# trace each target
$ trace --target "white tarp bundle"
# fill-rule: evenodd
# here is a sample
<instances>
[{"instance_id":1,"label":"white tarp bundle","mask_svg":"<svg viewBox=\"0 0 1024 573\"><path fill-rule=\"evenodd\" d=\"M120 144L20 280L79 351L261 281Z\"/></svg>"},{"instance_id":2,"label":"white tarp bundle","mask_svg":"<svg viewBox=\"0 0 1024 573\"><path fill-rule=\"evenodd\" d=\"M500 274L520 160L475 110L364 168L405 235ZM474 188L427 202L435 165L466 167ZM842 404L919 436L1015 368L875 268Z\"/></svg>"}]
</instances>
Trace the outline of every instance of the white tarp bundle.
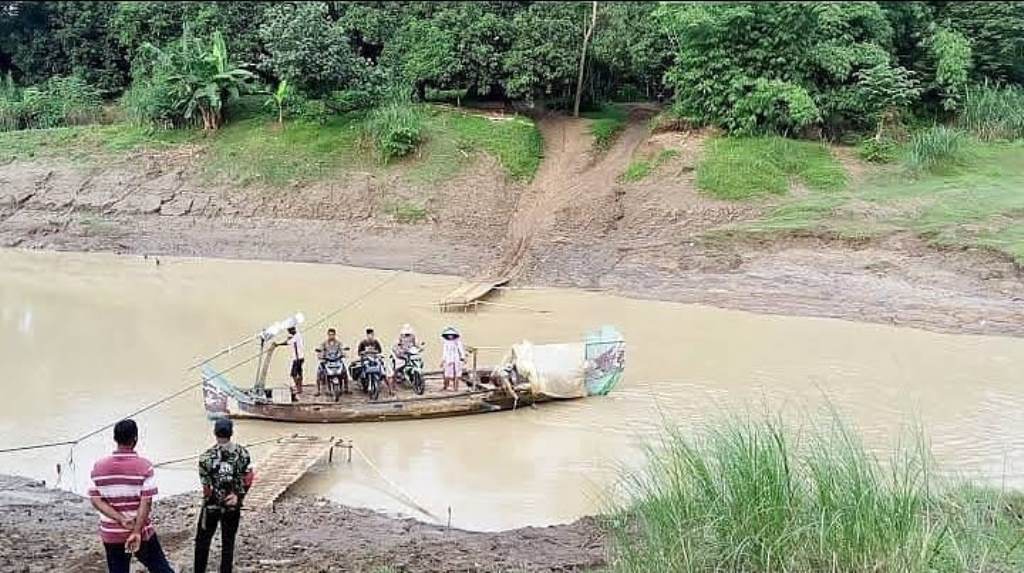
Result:
<instances>
[{"instance_id":1,"label":"white tarp bundle","mask_svg":"<svg viewBox=\"0 0 1024 573\"><path fill-rule=\"evenodd\" d=\"M511 360L520 378L530 383L533 393L556 398L567 399L585 397L587 393L585 376L586 368L585 344L581 343L570 343L535 345L525 341L512 347Z\"/></svg>"}]
</instances>

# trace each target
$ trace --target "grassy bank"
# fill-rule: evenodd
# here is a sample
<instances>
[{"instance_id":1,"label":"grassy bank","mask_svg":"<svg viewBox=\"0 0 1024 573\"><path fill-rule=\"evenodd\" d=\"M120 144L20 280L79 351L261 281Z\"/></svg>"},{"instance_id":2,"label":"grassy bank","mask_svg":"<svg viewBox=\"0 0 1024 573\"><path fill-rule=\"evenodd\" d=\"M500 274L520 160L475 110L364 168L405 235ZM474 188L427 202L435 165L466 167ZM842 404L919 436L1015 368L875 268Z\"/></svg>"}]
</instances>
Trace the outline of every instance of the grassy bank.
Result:
<instances>
[{"instance_id":1,"label":"grassy bank","mask_svg":"<svg viewBox=\"0 0 1024 573\"><path fill-rule=\"evenodd\" d=\"M0 160L23 159L52 156L84 161L99 161L119 158L126 153L144 149L165 150L188 144L195 146L201 172L209 179L243 185L257 183L280 187L299 182L313 181L353 169L368 171L397 169L412 180L433 183L458 174L479 152L494 156L511 178L524 181L532 177L540 163L544 145L534 122L524 118L496 120L456 111L425 107L423 111L423 143L410 157L382 166L365 136L363 126L365 113L330 115L323 123L295 119L279 125L264 113L244 111L217 132L206 133L191 129L157 130L121 123L52 129L0 132Z\"/></svg>"},{"instance_id":2,"label":"grassy bank","mask_svg":"<svg viewBox=\"0 0 1024 573\"><path fill-rule=\"evenodd\" d=\"M824 145L816 142L794 140L777 136L740 138L727 137L712 139L706 146L704 159L697 168L697 185L699 189L717 198L733 200L747 199L761 196L785 194L794 182L813 190L834 191L844 188L847 183L847 174Z\"/></svg>"},{"instance_id":3,"label":"grassy bank","mask_svg":"<svg viewBox=\"0 0 1024 573\"><path fill-rule=\"evenodd\" d=\"M731 231L765 233L812 232L852 239L861 239L881 236L898 231L911 231L938 246L949 247L986 247L1006 254L1024 264L1024 192L1024 143L988 143L960 136L933 143L939 150L922 154L913 141L901 152L905 162L868 175L857 187L824 193L815 193L784 201L760 220L741 225ZM919 146L933 145L926 141Z\"/></svg>"},{"instance_id":4,"label":"grassy bank","mask_svg":"<svg viewBox=\"0 0 1024 573\"><path fill-rule=\"evenodd\" d=\"M753 573L831 571L925 573L981 571L1006 572L1024 569L1024 523L1020 514L1022 495L989 490L942 478L935 474L925 447L919 441L900 447L884 463L871 456L853 433L836 421L797 432L777 420L757 421L734 419L694 437L671 431L660 448L652 449L650 469L625 481L634 502L617 509L609 520L615 548L611 572L683 572L741 571Z\"/></svg>"}]
</instances>

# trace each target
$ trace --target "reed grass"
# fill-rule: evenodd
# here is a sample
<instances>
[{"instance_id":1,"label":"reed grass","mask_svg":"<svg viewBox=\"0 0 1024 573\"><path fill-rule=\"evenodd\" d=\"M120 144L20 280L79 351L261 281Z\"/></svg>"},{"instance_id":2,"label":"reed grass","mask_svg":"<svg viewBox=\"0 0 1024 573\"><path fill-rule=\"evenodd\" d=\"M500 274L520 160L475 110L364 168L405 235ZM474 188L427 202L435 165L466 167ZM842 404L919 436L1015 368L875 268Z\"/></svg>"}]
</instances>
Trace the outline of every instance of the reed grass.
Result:
<instances>
[{"instance_id":1,"label":"reed grass","mask_svg":"<svg viewBox=\"0 0 1024 573\"><path fill-rule=\"evenodd\" d=\"M627 573L743 571L749 573L789 572L906 573L936 573L976 571L1019 571L1022 564L1021 521L1005 508L1009 494L945 481L935 472L923 439L902 443L884 463L872 456L855 435L834 417L828 424L796 432L778 419L753 420L736 418L691 437L678 430L668 430L661 446L650 450L648 470L628 475L623 483L632 502L615 508L608 520L613 549L609 571Z\"/></svg>"},{"instance_id":2,"label":"reed grass","mask_svg":"<svg viewBox=\"0 0 1024 573\"><path fill-rule=\"evenodd\" d=\"M955 123L961 128L970 132L982 140L1010 140L1024 138L1024 89L1018 86L998 87L989 85L973 86L966 91L962 108Z\"/></svg>"},{"instance_id":3,"label":"reed grass","mask_svg":"<svg viewBox=\"0 0 1024 573\"><path fill-rule=\"evenodd\" d=\"M905 153L905 162L908 168L913 171L947 171L953 168L964 165L969 161L971 154L971 141L965 132L959 129L940 125L936 125L913 134L907 145Z\"/></svg>"}]
</instances>

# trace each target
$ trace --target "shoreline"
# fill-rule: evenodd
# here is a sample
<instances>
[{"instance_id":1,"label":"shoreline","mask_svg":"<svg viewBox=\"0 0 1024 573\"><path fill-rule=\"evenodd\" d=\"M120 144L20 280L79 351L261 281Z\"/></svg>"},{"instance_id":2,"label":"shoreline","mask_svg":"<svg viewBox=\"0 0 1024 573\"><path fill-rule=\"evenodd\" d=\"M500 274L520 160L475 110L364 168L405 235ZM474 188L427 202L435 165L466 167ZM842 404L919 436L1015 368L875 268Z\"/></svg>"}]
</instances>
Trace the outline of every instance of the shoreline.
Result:
<instances>
[{"instance_id":1,"label":"shoreline","mask_svg":"<svg viewBox=\"0 0 1024 573\"><path fill-rule=\"evenodd\" d=\"M244 512L236 549L236 569L240 571L291 571L297 573L319 571L507 571L558 572L595 570L607 564L607 540L598 517L585 517L567 524L489 532L474 532L385 515L371 510L352 508L318 497L286 494L271 511L253 510ZM38 480L0 474L0 530L0 564L0 572L26 572L66 570L102 573L105 569L103 550L96 531L98 518L85 497L48 487ZM199 501L195 492L157 498L154 507L154 523L163 548L177 571L190 571L195 523ZM219 560L219 535L211 552L211 565Z\"/></svg>"}]
</instances>

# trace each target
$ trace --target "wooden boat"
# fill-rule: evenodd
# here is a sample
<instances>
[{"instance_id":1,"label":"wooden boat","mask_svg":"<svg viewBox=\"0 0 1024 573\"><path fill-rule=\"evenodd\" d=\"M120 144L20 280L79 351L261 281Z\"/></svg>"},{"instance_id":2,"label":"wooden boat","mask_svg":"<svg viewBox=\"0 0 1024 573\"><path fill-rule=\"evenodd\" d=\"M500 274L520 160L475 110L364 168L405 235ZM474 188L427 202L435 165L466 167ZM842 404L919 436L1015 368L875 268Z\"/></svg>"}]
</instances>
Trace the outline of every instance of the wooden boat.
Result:
<instances>
[{"instance_id":1,"label":"wooden boat","mask_svg":"<svg viewBox=\"0 0 1024 573\"><path fill-rule=\"evenodd\" d=\"M473 368L464 374L461 392L442 391L440 371L426 373L426 390L422 396L400 387L392 397L384 393L378 401L371 400L353 384L353 393L340 396L337 402L323 397L312 396L315 386L306 384L302 395L296 396L286 384L268 388L258 382L250 389L237 387L208 365L204 367L203 379L204 403L209 417L244 418L306 423L354 423L436 418L503 411L558 400L570 400L606 394L616 385L623 371L625 343L614 329L606 327L580 343L535 345L526 342L512 346L502 363L493 368ZM264 375L268 356L261 371Z\"/></svg>"}]
</instances>

